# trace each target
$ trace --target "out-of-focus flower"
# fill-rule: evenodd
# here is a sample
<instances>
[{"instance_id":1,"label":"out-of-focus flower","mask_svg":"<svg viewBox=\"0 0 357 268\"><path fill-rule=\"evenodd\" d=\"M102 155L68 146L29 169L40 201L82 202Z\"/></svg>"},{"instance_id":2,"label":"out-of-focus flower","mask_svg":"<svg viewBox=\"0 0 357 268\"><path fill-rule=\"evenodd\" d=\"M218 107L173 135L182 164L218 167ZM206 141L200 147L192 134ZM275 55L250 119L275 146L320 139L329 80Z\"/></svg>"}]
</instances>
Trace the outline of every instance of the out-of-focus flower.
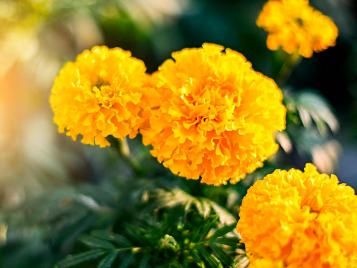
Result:
<instances>
[{"instance_id":1,"label":"out-of-focus flower","mask_svg":"<svg viewBox=\"0 0 357 268\"><path fill-rule=\"evenodd\" d=\"M312 56L314 52L319 52L335 45L335 42L338 35L338 29L331 19L309 5L309 0L269 0L264 6L257 20L257 25L268 32L267 43L268 48L272 50L276 50L280 47L289 54L297 54L308 58Z\"/></svg>"},{"instance_id":2,"label":"out-of-focus flower","mask_svg":"<svg viewBox=\"0 0 357 268\"><path fill-rule=\"evenodd\" d=\"M0 29L0 35L3 39L3 35L8 33L10 27L12 31L17 30L31 31L38 26L38 24L47 17L53 7L53 1L49 0L2 0L0 3L0 20L1 24Z\"/></svg>"},{"instance_id":3,"label":"out-of-focus flower","mask_svg":"<svg viewBox=\"0 0 357 268\"><path fill-rule=\"evenodd\" d=\"M110 49L104 46L96 46L90 50L86 50L77 57L76 61L67 63L60 72L55 81L52 91L50 99L51 106L54 112L54 121L58 125L60 133L64 132L75 140L78 135L82 135L82 142L85 144L94 144L104 147L110 145L106 137L111 136L121 139L126 136L133 137L137 134L141 119L139 117L143 85L146 79L145 66L142 61L131 56L130 52L118 48Z\"/></svg>"},{"instance_id":4,"label":"out-of-focus flower","mask_svg":"<svg viewBox=\"0 0 357 268\"><path fill-rule=\"evenodd\" d=\"M307 164L303 172L295 169L290 169L289 171L277 170L256 183L249 189L240 209L240 218L237 228L241 235L252 263L251 267L261 267L258 263L272 263L273 267L306 267L315 268L324 267L328 268L337 267L356 267L357 253L357 231L355 227L357 223L357 197L351 187L339 183L338 178L334 175L320 174L312 164Z\"/></svg>"},{"instance_id":5,"label":"out-of-focus flower","mask_svg":"<svg viewBox=\"0 0 357 268\"><path fill-rule=\"evenodd\" d=\"M70 14L66 13L66 19L59 12L54 18L54 1L40 0L5 0L0 2L0 55L3 60L0 69L0 151L0 207L15 207L31 196L35 196L44 191L48 191L50 187L61 185L75 174L77 178L84 179L89 169L81 153L81 148L73 146L56 137L50 118L51 117L48 107L48 91L63 60L86 48L102 42L101 36L94 19L87 14L80 13ZM59 5L63 1L55 1Z\"/></svg>"},{"instance_id":6,"label":"out-of-focus flower","mask_svg":"<svg viewBox=\"0 0 357 268\"><path fill-rule=\"evenodd\" d=\"M278 147L274 139L274 133L285 128L285 108L282 104L282 93L277 86L274 81L253 70L250 63L238 52L213 44L204 44L202 48L189 48L173 53L174 60L167 60L153 76L154 92L152 92L151 105L149 124L142 129L144 143L153 145L152 154L175 174L191 179L197 179L202 178L202 182L215 185L225 184L229 180L234 183L261 166L263 161L275 153Z\"/></svg>"}]
</instances>

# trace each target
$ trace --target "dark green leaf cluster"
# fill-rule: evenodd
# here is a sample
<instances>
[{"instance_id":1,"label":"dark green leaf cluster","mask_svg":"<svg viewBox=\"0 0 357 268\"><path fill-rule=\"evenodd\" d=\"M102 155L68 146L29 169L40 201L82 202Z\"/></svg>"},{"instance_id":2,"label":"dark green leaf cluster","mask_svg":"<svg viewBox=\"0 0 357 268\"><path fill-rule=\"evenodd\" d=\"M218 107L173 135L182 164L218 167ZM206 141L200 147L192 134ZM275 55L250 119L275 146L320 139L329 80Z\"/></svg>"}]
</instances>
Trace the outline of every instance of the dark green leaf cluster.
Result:
<instances>
[{"instance_id":1,"label":"dark green leaf cluster","mask_svg":"<svg viewBox=\"0 0 357 268\"><path fill-rule=\"evenodd\" d=\"M14 210L7 212L3 211L0 215L0 223L5 224L8 228L6 236L6 243L0 246L0 267L10 267L14 268L31 267L44 268L51 267L69 251L73 248L79 236L91 229L107 225L112 223L115 217L115 212L114 205L116 202L115 191L108 191L102 187L88 185L84 185L78 189L68 187L55 191L51 191L39 197L34 199Z\"/></svg>"},{"instance_id":2,"label":"dark green leaf cluster","mask_svg":"<svg viewBox=\"0 0 357 268\"><path fill-rule=\"evenodd\" d=\"M120 222L106 230L93 231L88 235L82 236L81 241L86 247L80 250L78 254L68 256L57 265L61 268L84 265L94 262L99 268L110 267L231 267L240 247L238 234L234 231L235 227L235 222L232 216L220 206L209 200L199 200L178 189L171 191L160 190L149 197L148 204L164 204L170 196L172 202L161 206L157 206L154 211L145 207L137 213L144 213L122 223ZM222 223L230 220L231 224L227 225Z\"/></svg>"}]
</instances>

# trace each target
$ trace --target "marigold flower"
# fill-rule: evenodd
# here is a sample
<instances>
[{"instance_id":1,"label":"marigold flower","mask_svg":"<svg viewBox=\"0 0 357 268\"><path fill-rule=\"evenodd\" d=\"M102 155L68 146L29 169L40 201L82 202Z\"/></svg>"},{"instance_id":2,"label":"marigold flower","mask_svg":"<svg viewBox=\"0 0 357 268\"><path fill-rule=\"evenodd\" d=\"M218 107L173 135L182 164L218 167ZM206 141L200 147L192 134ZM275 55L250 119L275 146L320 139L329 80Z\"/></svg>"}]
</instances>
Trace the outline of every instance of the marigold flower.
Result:
<instances>
[{"instance_id":1,"label":"marigold flower","mask_svg":"<svg viewBox=\"0 0 357 268\"><path fill-rule=\"evenodd\" d=\"M280 47L289 54L298 54L304 57L308 58L312 56L313 52L319 52L335 45L335 42L338 35L338 29L331 19L309 5L309 0L270 0L264 5L263 9L259 15L257 21L257 25L268 32L267 43L268 48L272 50L276 50Z\"/></svg>"},{"instance_id":2,"label":"marigold flower","mask_svg":"<svg viewBox=\"0 0 357 268\"><path fill-rule=\"evenodd\" d=\"M130 52L117 48L110 49L104 46L96 46L90 50L86 50L76 57L76 61L67 63L62 69L55 80L50 98L50 103L54 113L54 121L58 126L59 132L64 133L64 132L75 140L78 135L82 135L82 143L87 144L97 145L104 147L109 145L107 138L110 135L120 139L126 136L133 137L137 134L141 119L139 115L141 108L142 87L146 77L145 73L146 69L142 61L131 56Z\"/></svg>"},{"instance_id":3,"label":"marigold flower","mask_svg":"<svg viewBox=\"0 0 357 268\"><path fill-rule=\"evenodd\" d=\"M274 139L274 133L285 128L285 108L282 104L282 93L273 80L253 70L250 63L238 52L213 44L204 44L202 48L189 48L173 53L174 60L166 60L153 77L154 90L148 126L144 127L142 131L144 144L150 144L153 148L151 152L154 156L174 173L190 179L197 179L202 178L202 182L214 185L224 184L229 180L234 183L258 167L262 166L262 162L277 151L278 147Z\"/></svg>"},{"instance_id":4,"label":"marigold flower","mask_svg":"<svg viewBox=\"0 0 357 268\"><path fill-rule=\"evenodd\" d=\"M249 264L249 268L284 268L284 266L282 262L278 261L273 261L269 259L251 259Z\"/></svg>"},{"instance_id":5,"label":"marigold flower","mask_svg":"<svg viewBox=\"0 0 357 268\"><path fill-rule=\"evenodd\" d=\"M338 178L334 175L320 174L312 164L307 164L303 172L295 169L290 169L289 171L277 170L256 183L249 189L240 209L240 218L237 228L246 246L246 249L252 263L250 267L263 267L258 264L265 263L267 267L308 268L357 267L357 221L357 197L351 187L339 183Z\"/></svg>"}]
</instances>

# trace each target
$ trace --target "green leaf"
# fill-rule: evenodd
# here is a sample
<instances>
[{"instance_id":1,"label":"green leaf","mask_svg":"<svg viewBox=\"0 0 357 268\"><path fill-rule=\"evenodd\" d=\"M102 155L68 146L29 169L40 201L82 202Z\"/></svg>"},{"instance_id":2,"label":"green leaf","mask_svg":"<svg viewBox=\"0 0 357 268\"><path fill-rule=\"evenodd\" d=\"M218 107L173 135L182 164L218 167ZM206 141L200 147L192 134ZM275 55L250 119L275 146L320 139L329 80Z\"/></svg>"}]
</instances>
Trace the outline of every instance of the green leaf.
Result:
<instances>
[{"instance_id":1,"label":"green leaf","mask_svg":"<svg viewBox=\"0 0 357 268\"><path fill-rule=\"evenodd\" d=\"M213 251L216 256L218 257L221 262L227 266L232 262L231 256L230 258L223 249L216 245L213 244L209 246Z\"/></svg>"},{"instance_id":2,"label":"green leaf","mask_svg":"<svg viewBox=\"0 0 357 268\"><path fill-rule=\"evenodd\" d=\"M215 268L223 268L223 266L219 259L215 256L214 255L209 253L204 247L198 247L197 249L199 253L203 258L210 266L210 267Z\"/></svg>"},{"instance_id":3,"label":"green leaf","mask_svg":"<svg viewBox=\"0 0 357 268\"><path fill-rule=\"evenodd\" d=\"M204 199L197 199L197 201L193 203L195 204L198 211L200 215L201 215L205 218L206 218L210 215L212 207L211 206L210 202Z\"/></svg>"},{"instance_id":4,"label":"green leaf","mask_svg":"<svg viewBox=\"0 0 357 268\"><path fill-rule=\"evenodd\" d=\"M212 216L204 222L204 224L197 228L196 229L192 236L192 241L195 242L203 240L207 235L212 228L216 227L216 225L218 221L218 216Z\"/></svg>"},{"instance_id":5,"label":"green leaf","mask_svg":"<svg viewBox=\"0 0 357 268\"><path fill-rule=\"evenodd\" d=\"M236 246L240 243L239 242L238 238L234 237L220 237L216 239L215 242L221 244L229 246L233 248L238 247Z\"/></svg>"},{"instance_id":6,"label":"green leaf","mask_svg":"<svg viewBox=\"0 0 357 268\"><path fill-rule=\"evenodd\" d=\"M210 238L210 240L213 240L217 238L225 235L233 230L234 230L234 228L236 224L230 224L232 225L227 225L222 227L215 232Z\"/></svg>"},{"instance_id":7,"label":"green leaf","mask_svg":"<svg viewBox=\"0 0 357 268\"><path fill-rule=\"evenodd\" d=\"M61 268L71 267L84 262L91 260L96 259L105 253L106 252L100 249L94 249L86 252L75 255L71 255L67 256L64 260L59 263L58 262L58 267Z\"/></svg>"},{"instance_id":8,"label":"green leaf","mask_svg":"<svg viewBox=\"0 0 357 268\"><path fill-rule=\"evenodd\" d=\"M80 241L86 245L93 248L114 249L115 248L113 244L104 240L98 239L94 237L85 235L80 238Z\"/></svg>"},{"instance_id":9,"label":"green leaf","mask_svg":"<svg viewBox=\"0 0 357 268\"><path fill-rule=\"evenodd\" d=\"M99 239L111 241L121 246L131 246L131 242L125 237L119 234L117 234L102 230L98 230L91 232L91 235Z\"/></svg>"},{"instance_id":10,"label":"green leaf","mask_svg":"<svg viewBox=\"0 0 357 268\"><path fill-rule=\"evenodd\" d=\"M309 127L314 120L319 131L323 135L326 131L326 124L330 129L331 131L335 132L338 130L339 126L338 122L334 114L332 113L328 103L324 100L322 96L312 92L306 91L307 92L300 93L296 101L298 106L297 109L299 113L300 118L302 122L305 127Z\"/></svg>"},{"instance_id":11,"label":"green leaf","mask_svg":"<svg viewBox=\"0 0 357 268\"><path fill-rule=\"evenodd\" d=\"M216 203L210 200L209 199L210 204L212 207L212 208L219 218L220 223L224 224L225 225L229 225L235 223L236 223L236 221L235 217L224 208L220 206Z\"/></svg>"},{"instance_id":12,"label":"green leaf","mask_svg":"<svg viewBox=\"0 0 357 268\"><path fill-rule=\"evenodd\" d=\"M98 266L98 268L110 268L114 262L118 254L118 252L113 252L109 254L104 258L102 259Z\"/></svg>"},{"instance_id":13,"label":"green leaf","mask_svg":"<svg viewBox=\"0 0 357 268\"><path fill-rule=\"evenodd\" d=\"M191 253L194 260L197 266L201 268L206 268L206 266L204 262L200 256L197 251L197 249L194 250L189 253Z\"/></svg>"},{"instance_id":14,"label":"green leaf","mask_svg":"<svg viewBox=\"0 0 357 268\"><path fill-rule=\"evenodd\" d=\"M129 267L129 265L133 262L134 258L134 255L130 255L126 257L125 258L124 260L120 262L119 268L125 268Z\"/></svg>"},{"instance_id":15,"label":"green leaf","mask_svg":"<svg viewBox=\"0 0 357 268\"><path fill-rule=\"evenodd\" d=\"M214 202L206 198L198 198L191 195L179 188L175 188L169 191L161 189L157 189L157 190L153 192L153 196L158 202L158 209L166 208L170 208L181 205L182 205L187 213L191 208L195 208L202 217L207 218L211 214L213 210L219 217L220 222L224 224L231 224L236 222L235 218L225 209Z\"/></svg>"},{"instance_id":16,"label":"green leaf","mask_svg":"<svg viewBox=\"0 0 357 268\"><path fill-rule=\"evenodd\" d=\"M137 267L142 268L147 268L149 263L150 257L149 255L145 255L140 262L139 266Z\"/></svg>"}]
</instances>

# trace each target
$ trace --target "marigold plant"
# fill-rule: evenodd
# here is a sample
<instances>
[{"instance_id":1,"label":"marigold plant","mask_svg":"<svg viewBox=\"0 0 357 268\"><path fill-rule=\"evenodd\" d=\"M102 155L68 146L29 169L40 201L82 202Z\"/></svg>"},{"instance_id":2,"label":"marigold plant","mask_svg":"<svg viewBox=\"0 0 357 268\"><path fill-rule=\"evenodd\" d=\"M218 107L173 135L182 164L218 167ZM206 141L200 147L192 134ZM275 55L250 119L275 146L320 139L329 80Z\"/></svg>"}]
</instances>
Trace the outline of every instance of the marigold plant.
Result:
<instances>
[{"instance_id":1,"label":"marigold plant","mask_svg":"<svg viewBox=\"0 0 357 268\"><path fill-rule=\"evenodd\" d=\"M50 98L50 102L54 113L54 120L62 134L64 132L75 140L78 135L82 135L82 142L85 144L94 144L104 147L110 145L106 137L111 136L121 139L127 136L133 137L137 134L141 119L140 115L141 107L142 89L146 79L146 69L144 63L140 60L132 57L130 52L117 48L110 49L104 46L96 46L90 50L86 50L77 57L75 62L70 62L65 65L60 72L55 81Z\"/></svg>"},{"instance_id":2,"label":"marigold plant","mask_svg":"<svg viewBox=\"0 0 357 268\"><path fill-rule=\"evenodd\" d=\"M204 44L202 48L189 48L173 53L174 60L169 59L163 63L153 78L154 89L152 105L149 118L149 125L142 129L144 143L152 145L152 154L175 174L191 179L197 179L202 178L202 182L215 185L223 184L228 181L235 182L262 165L263 161L275 153L278 148L273 135L285 127L285 108L282 103L282 93L273 80L253 70L250 63L238 52L213 44Z\"/></svg>"},{"instance_id":3,"label":"marigold plant","mask_svg":"<svg viewBox=\"0 0 357 268\"><path fill-rule=\"evenodd\" d=\"M356 267L357 249L357 229L353 227L357 225L357 197L351 187L339 183L338 178L334 175L320 174L312 164L307 164L303 172L292 168L288 171L278 170L267 176L262 180L258 181L249 189L240 209L240 218L237 228L241 235L252 263L250 267L286 267L290 268L305 267L323 268L336 267Z\"/></svg>"},{"instance_id":4,"label":"marigold plant","mask_svg":"<svg viewBox=\"0 0 357 268\"><path fill-rule=\"evenodd\" d=\"M334 46L338 33L338 29L331 19L309 5L309 0L269 0L264 6L257 20L257 25L267 31L268 35L267 40L267 45L269 49L276 50L280 47L289 54L295 53L308 58L312 56L313 52L318 52L326 49L331 46Z\"/></svg>"}]
</instances>

